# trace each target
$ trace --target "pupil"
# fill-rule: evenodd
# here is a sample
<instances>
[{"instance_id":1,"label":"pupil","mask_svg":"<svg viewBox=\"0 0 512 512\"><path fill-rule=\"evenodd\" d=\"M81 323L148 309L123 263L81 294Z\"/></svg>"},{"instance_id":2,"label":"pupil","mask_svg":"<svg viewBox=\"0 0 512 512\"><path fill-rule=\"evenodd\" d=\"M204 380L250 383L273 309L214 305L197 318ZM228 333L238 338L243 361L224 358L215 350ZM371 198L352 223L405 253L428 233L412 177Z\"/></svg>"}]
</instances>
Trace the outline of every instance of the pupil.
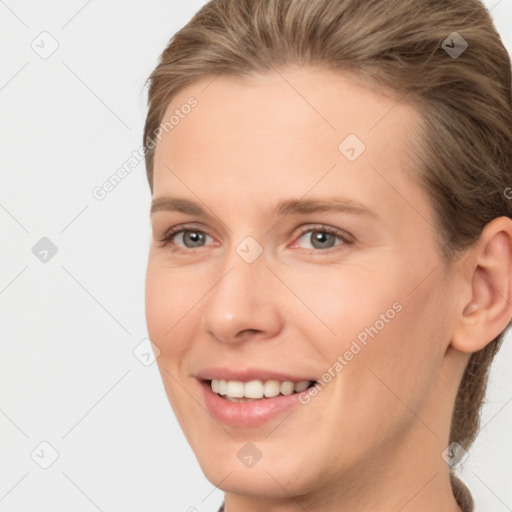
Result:
<instances>
[{"instance_id":1,"label":"pupil","mask_svg":"<svg viewBox=\"0 0 512 512\"><path fill-rule=\"evenodd\" d=\"M185 233L185 238L187 238L191 241L192 247L199 245L203 238L203 234L201 233L196 232L192 231L189 231Z\"/></svg>"},{"instance_id":2,"label":"pupil","mask_svg":"<svg viewBox=\"0 0 512 512\"><path fill-rule=\"evenodd\" d=\"M328 243L326 245L325 242L330 240L328 238L333 236L330 233L320 232L314 232L317 233L313 235L313 247L317 247L316 243L318 242L320 244L320 248L330 247L333 245Z\"/></svg>"}]
</instances>

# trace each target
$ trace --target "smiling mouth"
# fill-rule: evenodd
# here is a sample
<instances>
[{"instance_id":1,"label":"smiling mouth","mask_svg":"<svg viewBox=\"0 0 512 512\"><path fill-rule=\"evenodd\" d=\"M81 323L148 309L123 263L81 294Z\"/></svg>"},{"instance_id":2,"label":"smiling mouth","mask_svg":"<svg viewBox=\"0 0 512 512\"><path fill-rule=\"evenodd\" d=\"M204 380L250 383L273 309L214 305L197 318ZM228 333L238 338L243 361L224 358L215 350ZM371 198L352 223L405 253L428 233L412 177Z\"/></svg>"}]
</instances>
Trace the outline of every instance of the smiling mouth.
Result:
<instances>
[{"instance_id":1,"label":"smiling mouth","mask_svg":"<svg viewBox=\"0 0 512 512\"><path fill-rule=\"evenodd\" d=\"M310 388L315 385L317 381L306 380L297 382L289 381L265 380L267 381L258 380L254 380L246 382L217 379L205 381L210 387L213 392L225 400L232 402L249 402L268 399L280 396L286 396L302 392Z\"/></svg>"}]
</instances>

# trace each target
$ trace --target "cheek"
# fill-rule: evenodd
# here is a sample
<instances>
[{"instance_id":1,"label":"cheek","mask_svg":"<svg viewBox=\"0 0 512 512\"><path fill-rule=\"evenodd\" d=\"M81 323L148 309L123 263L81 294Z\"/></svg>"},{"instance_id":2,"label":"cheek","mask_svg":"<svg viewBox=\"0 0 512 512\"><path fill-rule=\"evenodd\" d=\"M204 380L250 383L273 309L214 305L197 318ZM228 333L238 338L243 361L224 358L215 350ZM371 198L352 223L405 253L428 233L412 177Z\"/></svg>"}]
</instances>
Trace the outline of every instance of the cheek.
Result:
<instances>
[{"instance_id":1,"label":"cheek","mask_svg":"<svg viewBox=\"0 0 512 512\"><path fill-rule=\"evenodd\" d=\"M192 307L195 301L192 294L185 292L190 288L179 273L162 265L150 257L146 274L145 295L146 322L150 339L160 349L160 354L156 361L168 399L180 424L184 427L185 433L190 429L185 426L190 422L199 421L201 412L196 410L190 400L190 396L184 388L185 383L181 365L187 353L190 348L187 335L190 331L194 311Z\"/></svg>"},{"instance_id":2,"label":"cheek","mask_svg":"<svg viewBox=\"0 0 512 512\"><path fill-rule=\"evenodd\" d=\"M163 276L150 261L147 269L145 287L145 311L148 330L151 339L155 343L162 338L165 332L171 326L168 312L172 310L173 301L166 292L167 287Z\"/></svg>"},{"instance_id":3,"label":"cheek","mask_svg":"<svg viewBox=\"0 0 512 512\"><path fill-rule=\"evenodd\" d=\"M443 361L444 353L449 340L445 339L448 332L443 317L449 315L441 293L444 286L441 273L433 275L419 286L417 276L421 271L411 272L409 267L388 265L369 275L354 270L335 282L325 283L323 299L311 297L312 306L332 329L336 335L323 337L321 348L327 371L342 355L342 363L330 370L336 373L341 401L365 405L366 413L370 410L382 412L383 408L398 408L403 407L396 395L410 405L418 405L432 386Z\"/></svg>"},{"instance_id":4,"label":"cheek","mask_svg":"<svg viewBox=\"0 0 512 512\"><path fill-rule=\"evenodd\" d=\"M180 341L187 338L182 333L189 315L193 312L191 308L192 304L190 294L185 290L190 290L190 286L179 278L179 272L167 270L152 262L150 258L146 275L145 290L145 309L147 328L151 339L159 348L164 359L171 352L176 353L184 350Z\"/></svg>"},{"instance_id":5,"label":"cheek","mask_svg":"<svg viewBox=\"0 0 512 512\"><path fill-rule=\"evenodd\" d=\"M341 350L346 350L354 338L363 341L370 339L368 331L374 332L376 327L378 332L388 329L388 324L394 322L399 315L401 293L399 283L390 267L381 269L373 264L371 273L360 265L348 265L337 272L327 268L315 273L303 273L297 281L296 292L309 307L310 312L299 312L301 305L295 307L295 321L306 323L307 318L312 328L306 339L313 341L319 337L313 334L313 330L324 335L323 352L331 358L337 356ZM381 277L387 276L386 281Z\"/></svg>"},{"instance_id":6,"label":"cheek","mask_svg":"<svg viewBox=\"0 0 512 512\"><path fill-rule=\"evenodd\" d=\"M376 417L402 419L407 422L413 418L409 413L407 408L417 412L421 410L435 383L443 362L444 353L448 344L446 325L442 318L444 307L440 291L443 283L433 284L416 289L414 293L391 296L390 300L397 299L402 309L373 337L368 337L367 344L357 357L357 362L345 375L346 394L362 404L366 404Z\"/></svg>"}]
</instances>

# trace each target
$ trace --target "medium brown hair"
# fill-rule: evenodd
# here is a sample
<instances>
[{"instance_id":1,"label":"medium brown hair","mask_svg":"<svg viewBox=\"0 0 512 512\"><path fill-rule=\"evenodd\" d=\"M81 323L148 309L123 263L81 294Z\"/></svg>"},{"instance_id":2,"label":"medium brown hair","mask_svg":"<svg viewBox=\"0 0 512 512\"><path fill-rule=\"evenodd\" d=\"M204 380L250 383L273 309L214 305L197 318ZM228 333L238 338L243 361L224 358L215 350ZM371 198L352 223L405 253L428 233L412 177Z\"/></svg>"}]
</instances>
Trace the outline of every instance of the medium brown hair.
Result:
<instances>
[{"instance_id":1,"label":"medium brown hair","mask_svg":"<svg viewBox=\"0 0 512 512\"><path fill-rule=\"evenodd\" d=\"M512 111L510 58L483 4L475 0L213 0L203 6L184 27L173 36L149 79L148 110L144 133L148 182L153 191L154 138L168 105L177 92L201 78L223 74L244 77L293 64L319 66L335 71L354 73L415 107L422 116L421 135L414 138L413 153L418 170L417 175L433 206L436 228L434 233L443 261L448 265L478 240L484 226L498 216L512 216L512 205L504 192L512 183ZM506 329L481 351L472 354L460 384L451 421L450 442L456 441L467 449L478 433L480 409L485 395L490 365L503 339ZM455 31L468 43L461 55L449 54L459 40Z\"/></svg>"}]
</instances>

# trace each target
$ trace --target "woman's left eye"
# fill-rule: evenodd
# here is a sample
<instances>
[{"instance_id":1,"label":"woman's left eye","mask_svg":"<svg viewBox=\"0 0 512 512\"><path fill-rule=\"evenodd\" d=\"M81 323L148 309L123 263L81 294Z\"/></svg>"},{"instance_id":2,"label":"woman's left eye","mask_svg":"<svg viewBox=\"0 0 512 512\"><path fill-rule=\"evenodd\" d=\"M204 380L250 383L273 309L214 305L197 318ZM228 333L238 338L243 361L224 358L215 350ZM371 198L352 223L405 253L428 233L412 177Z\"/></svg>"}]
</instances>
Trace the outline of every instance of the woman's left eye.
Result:
<instances>
[{"instance_id":1,"label":"woman's left eye","mask_svg":"<svg viewBox=\"0 0 512 512\"><path fill-rule=\"evenodd\" d=\"M298 239L299 241L305 239L310 245L307 249L329 249L337 245L350 245L354 243L353 238L348 233L326 226L318 226L316 227L307 229L302 231Z\"/></svg>"}]
</instances>

